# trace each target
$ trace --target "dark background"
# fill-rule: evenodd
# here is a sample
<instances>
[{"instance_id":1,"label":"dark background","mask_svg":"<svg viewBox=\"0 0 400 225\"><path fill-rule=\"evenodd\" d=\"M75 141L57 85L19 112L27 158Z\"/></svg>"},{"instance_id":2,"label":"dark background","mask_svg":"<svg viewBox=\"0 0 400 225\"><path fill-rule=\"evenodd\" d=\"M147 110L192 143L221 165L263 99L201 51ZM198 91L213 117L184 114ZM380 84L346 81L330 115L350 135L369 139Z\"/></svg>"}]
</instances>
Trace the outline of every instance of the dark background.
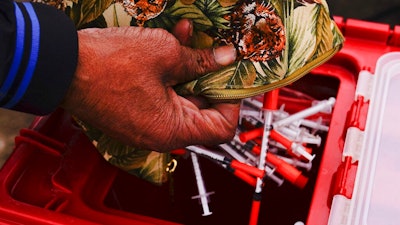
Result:
<instances>
[{"instance_id":1,"label":"dark background","mask_svg":"<svg viewBox=\"0 0 400 225\"><path fill-rule=\"evenodd\" d=\"M346 19L347 18L359 19L364 20L376 22L389 24L392 26L396 25L400 25L400 0L336 0L327 0L330 7L331 13L336 16L340 16Z\"/></svg>"}]
</instances>

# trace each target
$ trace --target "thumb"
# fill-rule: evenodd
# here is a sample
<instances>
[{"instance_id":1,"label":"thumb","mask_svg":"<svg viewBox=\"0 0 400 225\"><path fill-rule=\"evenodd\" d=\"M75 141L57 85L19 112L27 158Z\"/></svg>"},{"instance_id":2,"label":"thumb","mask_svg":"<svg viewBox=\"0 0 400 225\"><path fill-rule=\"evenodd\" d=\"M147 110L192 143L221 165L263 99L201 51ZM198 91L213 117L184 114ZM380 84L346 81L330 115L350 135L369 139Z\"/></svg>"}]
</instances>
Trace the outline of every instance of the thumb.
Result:
<instances>
[{"instance_id":1,"label":"thumb","mask_svg":"<svg viewBox=\"0 0 400 225\"><path fill-rule=\"evenodd\" d=\"M227 46L222 46L212 49L194 49L182 46L182 50L180 56L179 64L175 67L173 71L170 75L170 78L177 83L187 82L193 80L210 72L212 72L222 68L224 66L232 64L236 59L236 50L232 44Z\"/></svg>"},{"instance_id":2,"label":"thumb","mask_svg":"<svg viewBox=\"0 0 400 225\"><path fill-rule=\"evenodd\" d=\"M232 63L236 60L236 55L237 55L235 47L233 45L229 45L227 46L223 46L216 48L213 49L213 56L216 63L222 66L226 66Z\"/></svg>"}]
</instances>

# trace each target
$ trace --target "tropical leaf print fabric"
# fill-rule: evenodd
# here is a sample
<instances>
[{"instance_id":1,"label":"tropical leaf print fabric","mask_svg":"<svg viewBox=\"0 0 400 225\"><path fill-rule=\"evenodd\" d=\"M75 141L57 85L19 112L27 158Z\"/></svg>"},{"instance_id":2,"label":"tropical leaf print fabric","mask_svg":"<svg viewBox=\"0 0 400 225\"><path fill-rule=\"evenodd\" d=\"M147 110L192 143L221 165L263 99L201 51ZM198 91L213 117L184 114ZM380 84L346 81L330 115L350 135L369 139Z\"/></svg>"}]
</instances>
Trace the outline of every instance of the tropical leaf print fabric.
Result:
<instances>
[{"instance_id":1,"label":"tropical leaf print fabric","mask_svg":"<svg viewBox=\"0 0 400 225\"><path fill-rule=\"evenodd\" d=\"M330 16L328 4L323 0L177 0L57 0L46 0L46 4L51 4L64 11L72 18L78 28L121 26L133 26L156 27L171 30L178 20L184 18L192 20L194 25L192 48L206 48L218 45L232 44L237 48L239 59L237 64L212 73L191 82L176 87L176 91L182 95L202 94L210 98L220 98L225 99L249 97L285 85L300 78L313 68L331 57L342 47L343 37Z\"/></svg>"}]
</instances>

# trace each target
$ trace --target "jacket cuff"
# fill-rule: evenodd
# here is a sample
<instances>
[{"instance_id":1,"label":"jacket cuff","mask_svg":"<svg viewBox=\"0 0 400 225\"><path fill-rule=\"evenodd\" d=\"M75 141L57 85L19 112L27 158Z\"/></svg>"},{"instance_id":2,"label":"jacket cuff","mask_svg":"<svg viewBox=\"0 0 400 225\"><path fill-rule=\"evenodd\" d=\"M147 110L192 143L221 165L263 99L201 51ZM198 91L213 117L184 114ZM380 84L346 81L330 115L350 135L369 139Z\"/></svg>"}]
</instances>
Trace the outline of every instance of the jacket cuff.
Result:
<instances>
[{"instance_id":1,"label":"jacket cuff","mask_svg":"<svg viewBox=\"0 0 400 225\"><path fill-rule=\"evenodd\" d=\"M15 110L38 115L44 115L50 113L58 106L65 96L73 78L77 64L78 52L78 40L77 31L71 19L66 16L62 11L59 11L52 7L43 4L23 2L25 3L15 3L16 10L20 10L24 18L19 18L19 29L24 35L24 39L22 59L16 76L17 78L9 92L9 97L3 107ZM21 24L25 28L21 31Z\"/></svg>"}]
</instances>

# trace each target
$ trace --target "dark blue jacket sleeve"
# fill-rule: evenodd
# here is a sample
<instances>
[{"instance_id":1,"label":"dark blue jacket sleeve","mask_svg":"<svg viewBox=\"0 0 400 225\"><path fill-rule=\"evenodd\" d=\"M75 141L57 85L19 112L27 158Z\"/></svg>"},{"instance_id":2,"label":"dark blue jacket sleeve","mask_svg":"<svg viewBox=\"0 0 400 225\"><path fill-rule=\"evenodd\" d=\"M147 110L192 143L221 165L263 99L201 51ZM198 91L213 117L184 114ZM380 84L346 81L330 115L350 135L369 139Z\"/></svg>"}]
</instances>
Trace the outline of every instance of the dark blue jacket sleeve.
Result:
<instances>
[{"instance_id":1,"label":"dark blue jacket sleeve","mask_svg":"<svg viewBox=\"0 0 400 225\"><path fill-rule=\"evenodd\" d=\"M63 99L68 89L71 82L77 65L78 49L77 31L72 21L62 12L52 7L43 4L26 2L22 3L17 3L11 0L0 0L0 107L38 115L44 115L53 111L60 103Z\"/></svg>"}]
</instances>

